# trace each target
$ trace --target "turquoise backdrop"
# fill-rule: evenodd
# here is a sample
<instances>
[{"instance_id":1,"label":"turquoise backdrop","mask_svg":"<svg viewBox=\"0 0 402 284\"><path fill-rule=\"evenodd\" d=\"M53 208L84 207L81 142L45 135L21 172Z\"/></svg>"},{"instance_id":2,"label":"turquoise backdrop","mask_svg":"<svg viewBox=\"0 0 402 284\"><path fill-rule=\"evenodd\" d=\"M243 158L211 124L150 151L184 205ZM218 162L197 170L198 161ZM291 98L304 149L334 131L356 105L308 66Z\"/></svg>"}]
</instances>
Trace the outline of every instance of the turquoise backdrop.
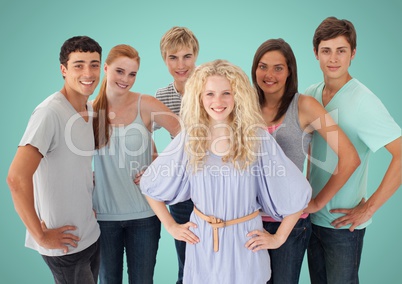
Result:
<instances>
[{"instance_id":1,"label":"turquoise backdrop","mask_svg":"<svg viewBox=\"0 0 402 284\"><path fill-rule=\"evenodd\" d=\"M312 51L312 36L317 25L328 16L349 19L354 23L358 33L357 55L351 66L351 74L369 87L383 102L398 124L402 125L402 97L400 87L402 59L402 3L398 0L370 1L349 0L327 1L301 1L297 0L279 1L264 0L236 1L205 0L201 1L126 1L122 0L108 1L78 0L62 1L55 0L41 1L23 0L19 1L1 0L0 5L0 82L1 106L0 119L3 125L0 154L0 283L12 284L33 283L44 284L53 282L50 272L38 253L24 247L25 228L14 209L10 193L6 181L8 169L32 111L41 101L54 92L60 90L63 83L58 60L59 49L67 38L77 35L89 35L100 43L104 51L103 60L113 45L124 43L132 45L140 52L141 66L133 91L154 95L155 91L171 82L171 78L160 56L159 41L164 32L173 26L187 26L195 33L200 43L200 53L197 64L219 58L228 60L242 67L249 76L254 52L261 43L267 39L281 37L290 43L297 57L299 76L299 89L302 93L309 85L322 80L321 72ZM401 283L402 270L400 258L402 254L402 237L401 208L402 194L399 190L374 216L373 224L369 226L366 235L360 273L362 284L391 283ZM176 259L172 237L163 229L155 275L155 284L175 283L177 268ZM391 156L382 148L370 158L369 190L370 194L377 188L389 162ZM162 150L169 141L169 136L162 132L155 136L158 149ZM309 283L306 262L304 262L300 283Z\"/></svg>"}]
</instances>

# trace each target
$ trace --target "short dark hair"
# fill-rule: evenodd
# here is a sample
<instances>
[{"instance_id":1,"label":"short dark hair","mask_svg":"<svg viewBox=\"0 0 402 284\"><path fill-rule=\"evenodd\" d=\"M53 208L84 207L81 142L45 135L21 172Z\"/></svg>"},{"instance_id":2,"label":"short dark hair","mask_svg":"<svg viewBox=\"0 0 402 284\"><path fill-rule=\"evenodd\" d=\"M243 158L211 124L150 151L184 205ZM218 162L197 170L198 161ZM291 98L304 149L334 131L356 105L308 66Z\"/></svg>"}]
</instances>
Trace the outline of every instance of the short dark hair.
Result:
<instances>
[{"instance_id":1,"label":"short dark hair","mask_svg":"<svg viewBox=\"0 0 402 284\"><path fill-rule=\"evenodd\" d=\"M102 49L98 42L87 36L76 36L71 38L70 38L65 41L61 48L60 53L59 59L61 64L67 67L67 62L69 58L70 53L75 52L98 52L101 58Z\"/></svg>"},{"instance_id":2,"label":"short dark hair","mask_svg":"<svg viewBox=\"0 0 402 284\"><path fill-rule=\"evenodd\" d=\"M325 41L328 40L333 39L339 36L344 36L350 45L352 51L356 49L357 43L357 36L356 31L353 24L349 21L345 19L338 19L335 17L328 17L322 21L320 25L316 28L313 39L313 46L316 53L318 51L318 47L321 41Z\"/></svg>"}]
</instances>

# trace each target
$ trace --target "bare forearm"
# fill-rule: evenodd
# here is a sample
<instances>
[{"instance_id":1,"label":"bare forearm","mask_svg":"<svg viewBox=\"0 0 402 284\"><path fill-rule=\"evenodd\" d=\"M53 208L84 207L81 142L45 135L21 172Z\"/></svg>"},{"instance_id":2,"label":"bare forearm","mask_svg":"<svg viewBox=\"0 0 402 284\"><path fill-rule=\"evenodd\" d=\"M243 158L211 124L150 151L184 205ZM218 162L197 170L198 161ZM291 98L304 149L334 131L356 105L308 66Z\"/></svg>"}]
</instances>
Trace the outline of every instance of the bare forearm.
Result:
<instances>
[{"instance_id":1,"label":"bare forearm","mask_svg":"<svg viewBox=\"0 0 402 284\"><path fill-rule=\"evenodd\" d=\"M40 221L34 208L33 186L32 183L19 181L14 177L9 176L7 180L9 185L15 209L27 229L37 242L40 243L40 241L43 236L43 230L42 232Z\"/></svg>"},{"instance_id":2,"label":"bare forearm","mask_svg":"<svg viewBox=\"0 0 402 284\"><path fill-rule=\"evenodd\" d=\"M394 158L391 162L387 170L381 183L378 188L371 196L367 201L366 205L370 213L373 214L394 194L401 185L401 160Z\"/></svg>"},{"instance_id":3,"label":"bare forearm","mask_svg":"<svg viewBox=\"0 0 402 284\"><path fill-rule=\"evenodd\" d=\"M338 164L332 175L326 184L319 193L314 199L317 211L323 208L335 195L344 185L348 180L356 169L360 164L360 159L356 152L354 148L348 147L340 147L338 154L339 156L338 160Z\"/></svg>"},{"instance_id":4,"label":"bare forearm","mask_svg":"<svg viewBox=\"0 0 402 284\"><path fill-rule=\"evenodd\" d=\"M317 211L323 208L335 195L342 187L347 181L353 173L356 168L356 167L349 165L342 169L342 171L338 171L337 175L332 175L325 186L324 186L320 192L314 199L314 201L317 207Z\"/></svg>"},{"instance_id":5,"label":"bare forearm","mask_svg":"<svg viewBox=\"0 0 402 284\"><path fill-rule=\"evenodd\" d=\"M289 235L293 229L295 225L299 219L302 213L302 211L299 211L299 212L286 216L282 221L276 233L275 234L283 243L286 241Z\"/></svg>"},{"instance_id":6,"label":"bare forearm","mask_svg":"<svg viewBox=\"0 0 402 284\"><path fill-rule=\"evenodd\" d=\"M167 230L173 225L177 223L175 221L173 218L167 208L167 207L164 202L155 200L150 197L146 196L146 198L149 204L161 222Z\"/></svg>"}]
</instances>

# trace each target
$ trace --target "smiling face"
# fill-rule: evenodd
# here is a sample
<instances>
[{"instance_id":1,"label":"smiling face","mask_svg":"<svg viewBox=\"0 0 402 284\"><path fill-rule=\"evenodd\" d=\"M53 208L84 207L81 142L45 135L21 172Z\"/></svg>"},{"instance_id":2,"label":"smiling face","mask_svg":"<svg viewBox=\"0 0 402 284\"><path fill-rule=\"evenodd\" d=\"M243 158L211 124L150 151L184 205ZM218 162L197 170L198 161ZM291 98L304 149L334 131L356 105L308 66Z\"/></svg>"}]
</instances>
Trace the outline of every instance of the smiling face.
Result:
<instances>
[{"instance_id":1,"label":"smiling face","mask_svg":"<svg viewBox=\"0 0 402 284\"><path fill-rule=\"evenodd\" d=\"M129 92L135 82L137 73L139 68L138 60L122 56L117 58L109 64L105 64L104 69L107 79L107 93L114 94L125 94Z\"/></svg>"},{"instance_id":2,"label":"smiling face","mask_svg":"<svg viewBox=\"0 0 402 284\"><path fill-rule=\"evenodd\" d=\"M315 50L316 57L320 64L320 67L326 79L341 79L349 76L348 68L355 55L356 50L351 50L350 45L344 36L339 36L329 40L321 41L318 46L318 50Z\"/></svg>"},{"instance_id":3,"label":"smiling face","mask_svg":"<svg viewBox=\"0 0 402 284\"><path fill-rule=\"evenodd\" d=\"M203 106L207 113L210 121L213 126L219 123L226 123L230 122L229 118L234 108L234 95L229 81L226 77L215 75L207 78L205 86L202 92L202 102Z\"/></svg>"},{"instance_id":4,"label":"smiling face","mask_svg":"<svg viewBox=\"0 0 402 284\"><path fill-rule=\"evenodd\" d=\"M67 93L71 95L80 95L88 97L93 93L96 87L99 82L100 74L100 54L96 52L73 52L69 54L69 58L66 64L66 66L62 64L60 66L62 74L65 80L65 88Z\"/></svg>"},{"instance_id":5,"label":"smiling face","mask_svg":"<svg viewBox=\"0 0 402 284\"><path fill-rule=\"evenodd\" d=\"M184 91L183 88L186 81L194 69L195 67L195 63L197 58L192 49L187 47L184 47L175 52L167 51L166 53L165 62L169 72L172 76L175 82L175 86L181 94Z\"/></svg>"},{"instance_id":6,"label":"smiling face","mask_svg":"<svg viewBox=\"0 0 402 284\"><path fill-rule=\"evenodd\" d=\"M270 51L264 54L261 58L258 64L256 71L256 81L258 85L263 91L265 96L277 96L279 99L284 93L287 79L289 75L289 69L287 64L286 59L280 51Z\"/></svg>"}]
</instances>

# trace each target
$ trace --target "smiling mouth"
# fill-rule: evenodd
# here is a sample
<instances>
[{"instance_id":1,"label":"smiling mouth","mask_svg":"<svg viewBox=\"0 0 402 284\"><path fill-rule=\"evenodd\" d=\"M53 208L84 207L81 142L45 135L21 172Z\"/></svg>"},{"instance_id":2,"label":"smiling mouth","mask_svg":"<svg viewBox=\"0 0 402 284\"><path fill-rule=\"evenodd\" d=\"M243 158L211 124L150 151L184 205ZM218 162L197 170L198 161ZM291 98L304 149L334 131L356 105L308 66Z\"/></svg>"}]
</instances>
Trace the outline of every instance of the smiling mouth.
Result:
<instances>
[{"instance_id":1,"label":"smiling mouth","mask_svg":"<svg viewBox=\"0 0 402 284\"><path fill-rule=\"evenodd\" d=\"M181 76L183 76L187 74L187 71L176 71L176 75L177 74Z\"/></svg>"},{"instance_id":2,"label":"smiling mouth","mask_svg":"<svg viewBox=\"0 0 402 284\"><path fill-rule=\"evenodd\" d=\"M117 86L124 89L128 87L128 85L116 83Z\"/></svg>"},{"instance_id":3,"label":"smiling mouth","mask_svg":"<svg viewBox=\"0 0 402 284\"><path fill-rule=\"evenodd\" d=\"M82 84L87 86L91 86L95 81L80 81L81 83Z\"/></svg>"},{"instance_id":4,"label":"smiling mouth","mask_svg":"<svg viewBox=\"0 0 402 284\"><path fill-rule=\"evenodd\" d=\"M215 112L216 112L220 113L224 111L225 109L226 111L226 107L218 107L216 108L210 108Z\"/></svg>"},{"instance_id":5,"label":"smiling mouth","mask_svg":"<svg viewBox=\"0 0 402 284\"><path fill-rule=\"evenodd\" d=\"M275 84L275 82L269 81L263 81L264 83L265 84L269 86L271 86Z\"/></svg>"}]
</instances>

